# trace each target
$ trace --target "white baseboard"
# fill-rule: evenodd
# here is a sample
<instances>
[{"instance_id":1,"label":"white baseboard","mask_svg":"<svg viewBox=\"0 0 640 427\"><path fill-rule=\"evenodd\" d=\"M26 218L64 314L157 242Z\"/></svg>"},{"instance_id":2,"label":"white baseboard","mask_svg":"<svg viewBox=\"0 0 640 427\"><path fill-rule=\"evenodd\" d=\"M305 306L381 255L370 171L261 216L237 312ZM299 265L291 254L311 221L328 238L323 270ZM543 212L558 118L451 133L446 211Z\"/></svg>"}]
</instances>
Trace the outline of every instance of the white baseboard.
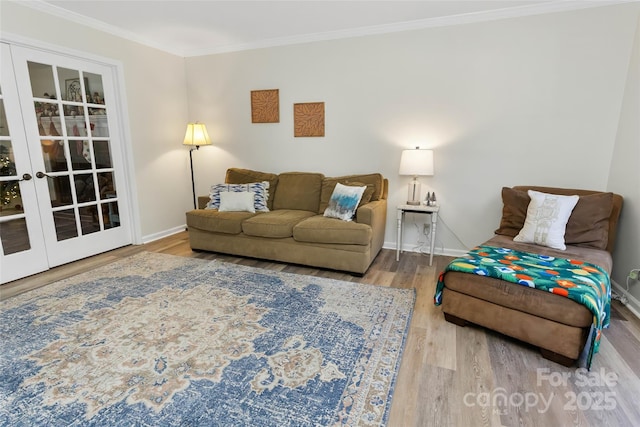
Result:
<instances>
[{"instance_id":1,"label":"white baseboard","mask_svg":"<svg viewBox=\"0 0 640 427\"><path fill-rule=\"evenodd\" d=\"M640 318L640 301L637 299L630 293L620 285L616 282L612 280L611 283L612 287L612 291L614 291L620 295L624 296L627 300L626 306L636 317Z\"/></svg>"},{"instance_id":2,"label":"white baseboard","mask_svg":"<svg viewBox=\"0 0 640 427\"><path fill-rule=\"evenodd\" d=\"M436 247L434 251L434 255L441 255L455 257L459 257L463 256L467 254L468 250L451 249L445 248L440 248ZM403 245L402 252L428 253L429 249L427 244L421 246L413 244L411 245ZM384 249L397 250L396 243L394 242L386 242L382 245Z\"/></svg>"},{"instance_id":3,"label":"white baseboard","mask_svg":"<svg viewBox=\"0 0 640 427\"><path fill-rule=\"evenodd\" d=\"M142 243L144 244L152 242L159 239L173 235L186 230L187 227L186 224L179 226L170 229L144 236L142 236Z\"/></svg>"}]
</instances>

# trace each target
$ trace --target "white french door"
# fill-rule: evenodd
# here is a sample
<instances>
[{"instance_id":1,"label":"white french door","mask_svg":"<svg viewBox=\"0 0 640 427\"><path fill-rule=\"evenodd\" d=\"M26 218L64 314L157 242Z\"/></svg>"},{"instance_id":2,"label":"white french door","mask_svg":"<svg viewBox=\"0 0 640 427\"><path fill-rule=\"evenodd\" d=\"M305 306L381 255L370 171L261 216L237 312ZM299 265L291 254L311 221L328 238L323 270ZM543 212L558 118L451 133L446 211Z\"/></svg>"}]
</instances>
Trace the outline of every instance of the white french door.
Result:
<instances>
[{"instance_id":1,"label":"white french door","mask_svg":"<svg viewBox=\"0 0 640 427\"><path fill-rule=\"evenodd\" d=\"M9 46L2 42L0 54L0 214L0 241L2 245L2 252L0 256L0 283L12 280L47 269L48 265L35 188L26 137L21 112L19 108L19 97L16 84Z\"/></svg>"},{"instance_id":2,"label":"white french door","mask_svg":"<svg viewBox=\"0 0 640 427\"><path fill-rule=\"evenodd\" d=\"M76 58L2 43L2 79L0 83L2 107L0 111L0 239L0 284L62 264L129 244L132 240L121 142L112 69L106 65Z\"/></svg>"}]
</instances>

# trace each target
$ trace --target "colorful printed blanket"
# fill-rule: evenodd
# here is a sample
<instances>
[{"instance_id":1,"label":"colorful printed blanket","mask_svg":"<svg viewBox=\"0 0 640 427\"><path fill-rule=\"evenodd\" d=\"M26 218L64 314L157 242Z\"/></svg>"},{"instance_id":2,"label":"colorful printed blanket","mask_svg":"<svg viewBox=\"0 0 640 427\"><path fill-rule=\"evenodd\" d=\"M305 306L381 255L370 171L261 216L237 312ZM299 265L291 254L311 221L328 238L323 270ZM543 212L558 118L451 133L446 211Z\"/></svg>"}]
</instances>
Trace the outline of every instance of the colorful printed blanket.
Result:
<instances>
[{"instance_id":1,"label":"colorful printed blanket","mask_svg":"<svg viewBox=\"0 0 640 427\"><path fill-rule=\"evenodd\" d=\"M453 260L439 276L434 299L435 305L441 305L445 272L455 271L491 277L546 291L569 298L587 307L593 314L593 323L590 349L586 366L590 368L593 355L598 351L602 329L609 327L611 293L609 276L604 269L594 264L572 259L559 258L509 249L489 246L478 246L470 251L466 256Z\"/></svg>"}]
</instances>

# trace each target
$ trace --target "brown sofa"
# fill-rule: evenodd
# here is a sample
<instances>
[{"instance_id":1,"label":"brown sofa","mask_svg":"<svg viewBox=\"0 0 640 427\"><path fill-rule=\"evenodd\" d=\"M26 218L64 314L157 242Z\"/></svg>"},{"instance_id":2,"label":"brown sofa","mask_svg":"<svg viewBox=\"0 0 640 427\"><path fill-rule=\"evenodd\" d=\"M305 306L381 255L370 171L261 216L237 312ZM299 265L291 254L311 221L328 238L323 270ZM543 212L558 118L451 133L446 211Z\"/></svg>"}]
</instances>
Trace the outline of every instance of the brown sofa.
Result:
<instances>
[{"instance_id":1,"label":"brown sofa","mask_svg":"<svg viewBox=\"0 0 640 427\"><path fill-rule=\"evenodd\" d=\"M210 197L198 197L199 208L186 213L191 249L209 251L271 260L364 274L382 247L384 241L387 207L388 181L378 173L331 177L326 177L320 173L290 172L275 174L231 167L226 173L225 182L229 184L241 184L269 181L268 212L220 212L215 209L204 209ZM352 222L322 216L337 182L346 185L368 186Z\"/></svg>"},{"instance_id":2,"label":"brown sofa","mask_svg":"<svg viewBox=\"0 0 640 427\"><path fill-rule=\"evenodd\" d=\"M593 317L592 313L584 306L565 297L493 278L449 270L444 276L444 286L441 306L446 320L461 326L471 323L485 327L539 347L544 357L567 366L573 365L580 357L587 341ZM578 259L602 266L610 275L612 267L611 253L614 247L617 225L623 198L616 194L593 191L530 186L517 186L502 189L503 215L495 236L483 244L489 246L500 247L558 257ZM567 247L566 251L525 243L514 242L513 237L517 235L525 220L529 200L527 189L553 194L581 196L567 224L565 236Z\"/></svg>"}]
</instances>

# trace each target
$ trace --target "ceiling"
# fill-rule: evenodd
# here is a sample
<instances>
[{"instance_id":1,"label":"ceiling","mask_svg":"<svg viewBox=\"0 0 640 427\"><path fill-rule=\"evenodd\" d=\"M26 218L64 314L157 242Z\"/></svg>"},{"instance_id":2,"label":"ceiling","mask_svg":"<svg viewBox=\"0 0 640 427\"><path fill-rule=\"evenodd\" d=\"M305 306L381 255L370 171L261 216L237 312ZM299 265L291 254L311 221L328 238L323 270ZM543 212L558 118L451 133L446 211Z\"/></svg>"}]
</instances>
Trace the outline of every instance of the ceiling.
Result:
<instances>
[{"instance_id":1,"label":"ceiling","mask_svg":"<svg viewBox=\"0 0 640 427\"><path fill-rule=\"evenodd\" d=\"M266 1L118 0L33 0L22 4L156 48L182 56L192 56L366 35L503 18L552 12L616 3L621 1L496 0L492 1L475 0L461 1L452 0L376 1L359 0L355 1L333 0Z\"/></svg>"}]
</instances>

